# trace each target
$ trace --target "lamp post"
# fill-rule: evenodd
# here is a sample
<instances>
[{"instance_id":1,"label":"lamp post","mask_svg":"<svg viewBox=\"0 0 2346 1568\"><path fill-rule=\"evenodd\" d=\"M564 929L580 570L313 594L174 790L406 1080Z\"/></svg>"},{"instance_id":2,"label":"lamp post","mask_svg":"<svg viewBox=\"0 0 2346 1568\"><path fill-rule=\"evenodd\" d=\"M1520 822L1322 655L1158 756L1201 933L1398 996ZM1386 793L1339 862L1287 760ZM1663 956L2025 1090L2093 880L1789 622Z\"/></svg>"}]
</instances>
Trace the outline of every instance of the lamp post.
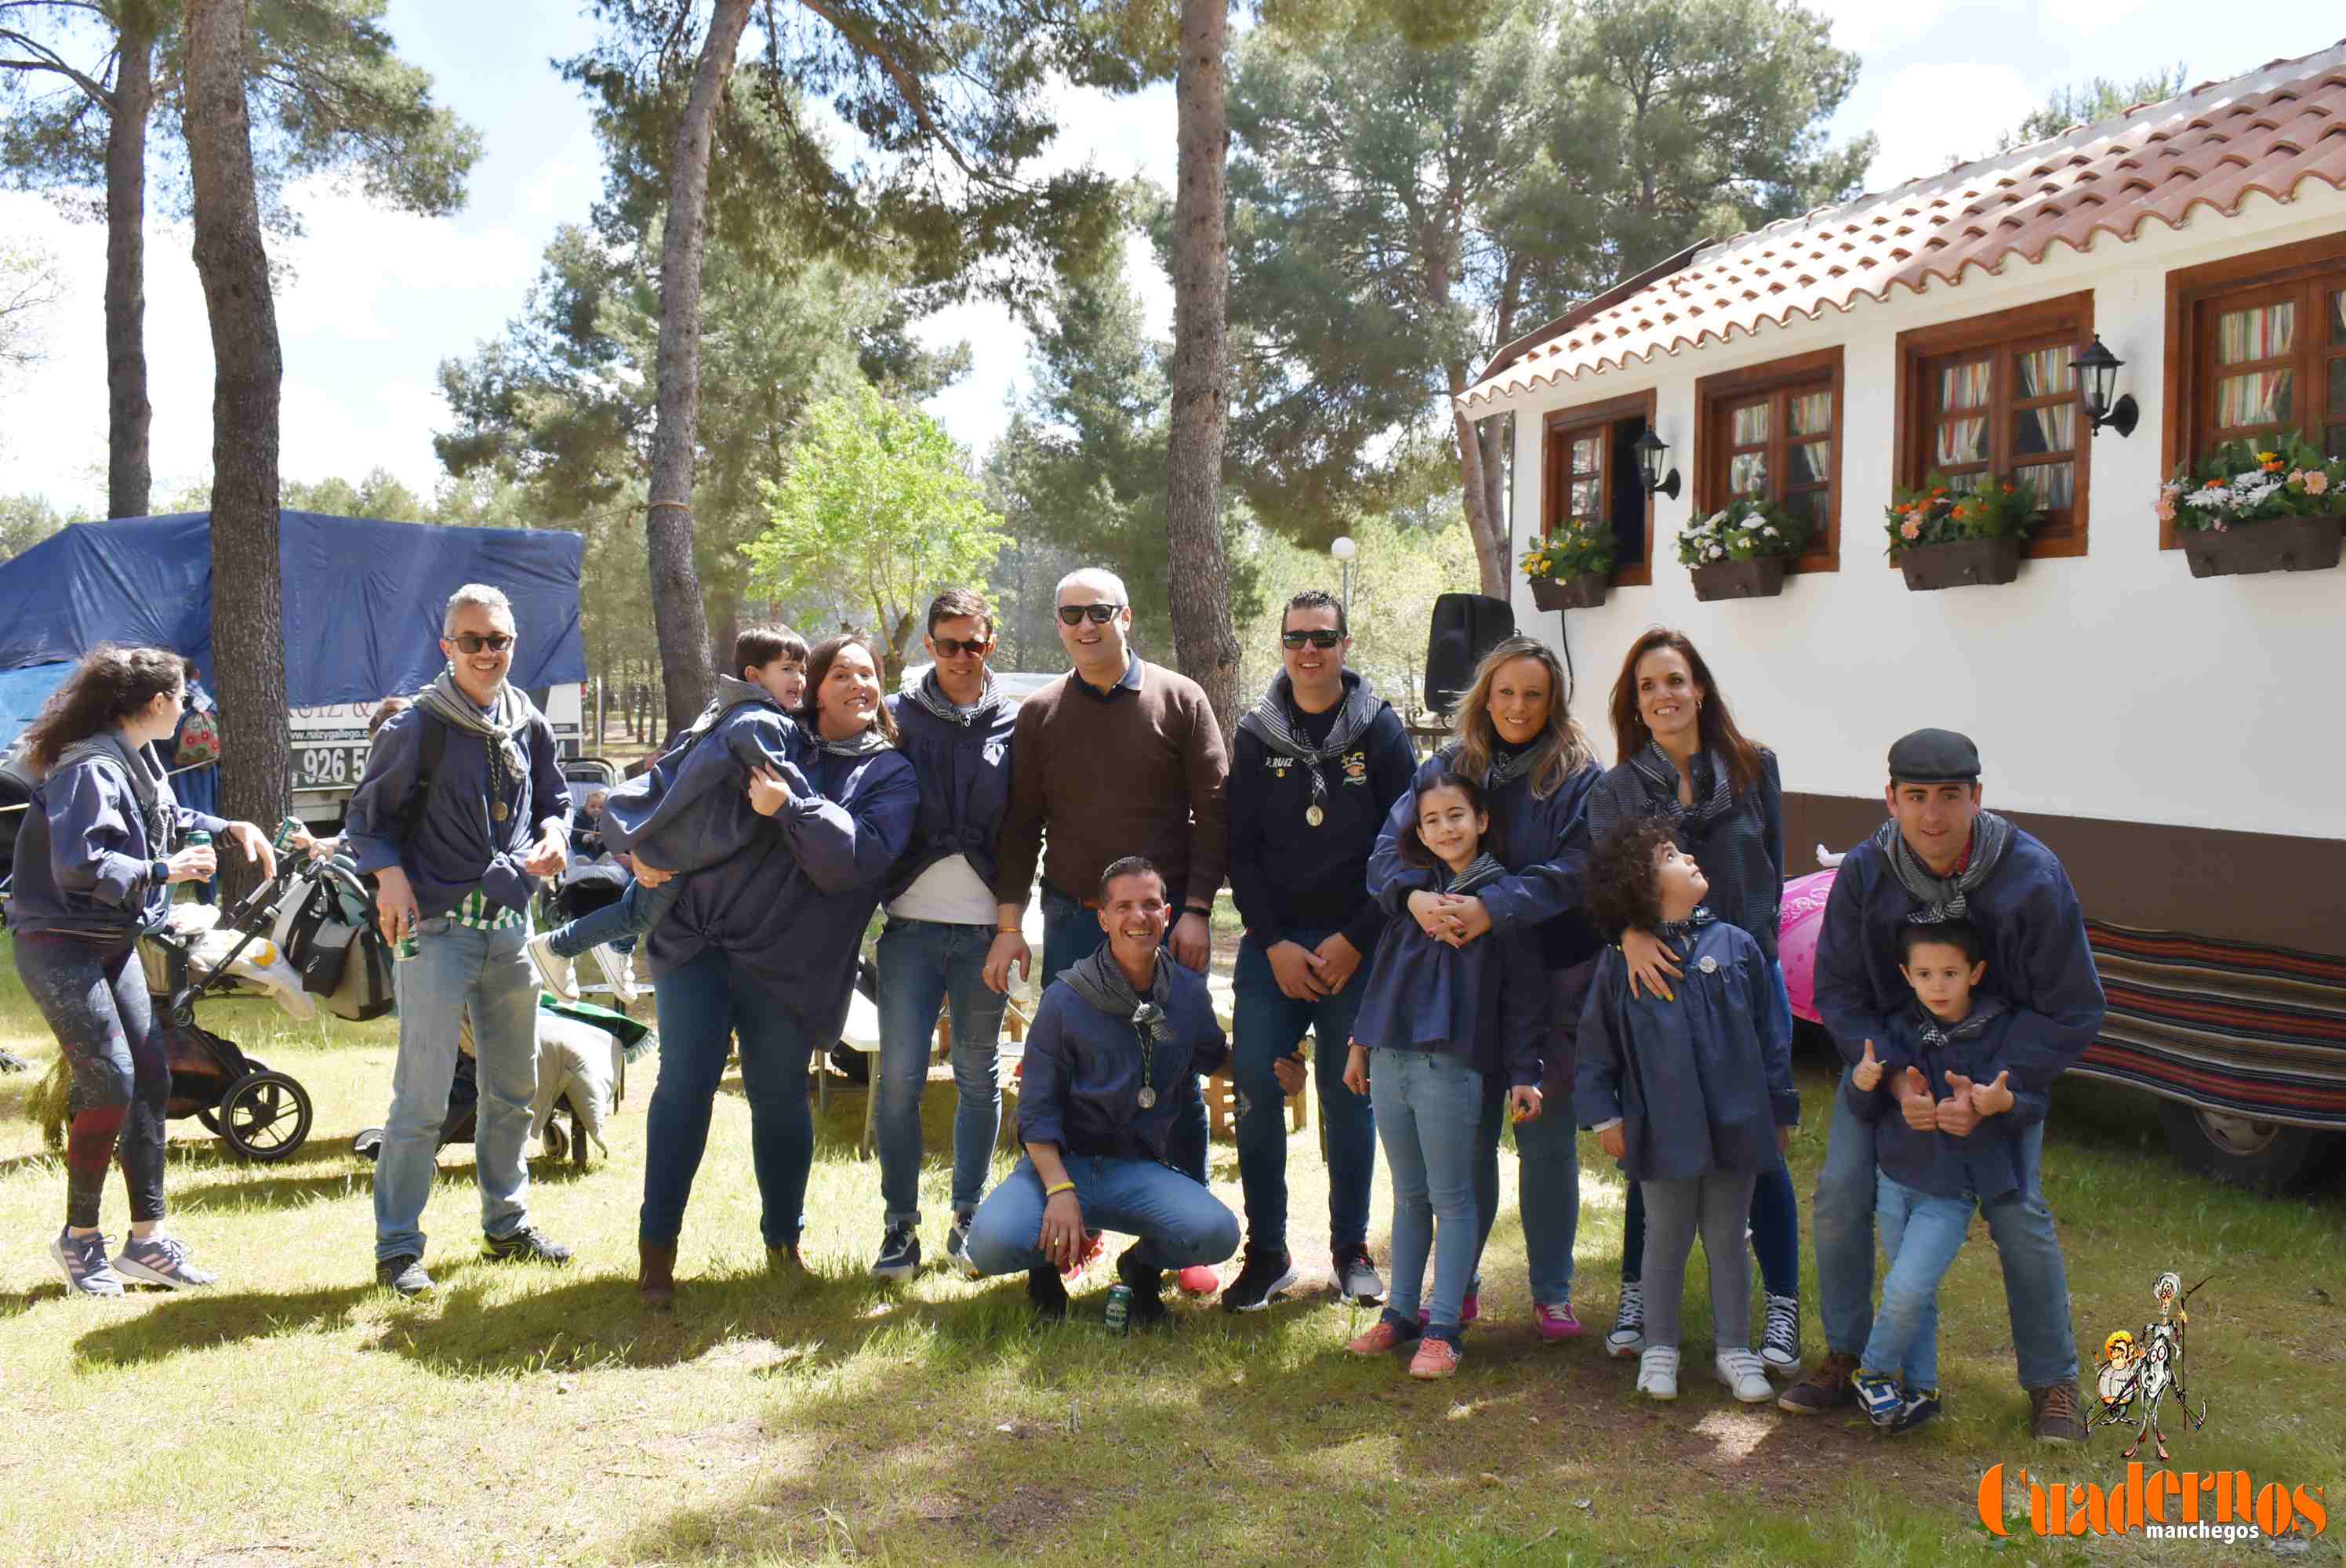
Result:
<instances>
[{"instance_id":1,"label":"lamp post","mask_svg":"<svg viewBox=\"0 0 2346 1568\"><path fill-rule=\"evenodd\" d=\"M1350 598L1354 558L1358 548L1356 542L1348 535L1340 535L1331 544L1331 554L1341 565L1341 597L1347 626L1350 621Z\"/></svg>"}]
</instances>

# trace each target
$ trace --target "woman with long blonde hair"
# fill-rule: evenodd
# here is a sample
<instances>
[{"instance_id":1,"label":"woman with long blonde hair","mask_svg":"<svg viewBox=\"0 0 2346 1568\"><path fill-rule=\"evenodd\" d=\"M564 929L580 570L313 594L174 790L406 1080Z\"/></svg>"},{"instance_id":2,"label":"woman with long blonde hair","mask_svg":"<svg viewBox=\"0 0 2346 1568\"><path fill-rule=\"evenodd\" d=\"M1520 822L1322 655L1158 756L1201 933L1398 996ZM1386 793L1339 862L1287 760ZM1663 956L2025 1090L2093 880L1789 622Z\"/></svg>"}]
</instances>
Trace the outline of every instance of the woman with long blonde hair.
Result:
<instances>
[{"instance_id":1,"label":"woman with long blonde hair","mask_svg":"<svg viewBox=\"0 0 2346 1568\"><path fill-rule=\"evenodd\" d=\"M1571 1099L1577 1023L1601 942L1581 908L1587 845L1583 820L1586 800L1601 772L1588 734L1568 711L1569 681L1553 649L1535 638L1515 636L1498 644L1483 657L1453 723L1456 738L1421 769L1420 782L1437 772L1461 775L1479 784L1489 803L1491 829L1484 843L1506 874L1464 895L1443 892L1438 872L1411 865L1401 854L1416 790L1394 806L1369 865L1368 888L1393 917L1414 919L1428 936L1460 947L1497 933L1526 937L1538 951L1550 990L1549 1031L1540 1048L1542 1075L1535 1107L1518 1111L1519 1196L1535 1318L1543 1339L1562 1341L1582 1332L1571 1298L1578 1207L1577 1142ZM1481 1247L1495 1220L1498 1202L1498 1154L1508 1085L1485 1084L1474 1170ZM1467 1288L1461 1326L1479 1314L1479 1278Z\"/></svg>"}]
</instances>

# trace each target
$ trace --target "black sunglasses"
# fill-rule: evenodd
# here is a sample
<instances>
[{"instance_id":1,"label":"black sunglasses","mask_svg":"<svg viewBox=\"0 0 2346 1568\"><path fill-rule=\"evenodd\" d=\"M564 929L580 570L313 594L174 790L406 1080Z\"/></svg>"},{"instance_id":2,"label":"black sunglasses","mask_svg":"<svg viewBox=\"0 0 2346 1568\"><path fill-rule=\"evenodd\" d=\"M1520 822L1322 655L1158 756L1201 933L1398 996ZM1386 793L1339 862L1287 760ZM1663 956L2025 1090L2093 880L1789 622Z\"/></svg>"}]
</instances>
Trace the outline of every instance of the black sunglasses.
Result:
<instances>
[{"instance_id":1,"label":"black sunglasses","mask_svg":"<svg viewBox=\"0 0 2346 1568\"><path fill-rule=\"evenodd\" d=\"M940 659L959 657L964 653L983 657L994 645L992 638L963 640L947 637L933 637L931 641Z\"/></svg>"},{"instance_id":2,"label":"black sunglasses","mask_svg":"<svg viewBox=\"0 0 2346 1568\"><path fill-rule=\"evenodd\" d=\"M1108 603L1096 603L1086 605L1064 606L1058 607L1058 616L1062 623L1071 627L1078 626L1087 616L1094 624L1105 624L1125 606Z\"/></svg>"},{"instance_id":3,"label":"black sunglasses","mask_svg":"<svg viewBox=\"0 0 2346 1568\"><path fill-rule=\"evenodd\" d=\"M1283 647L1290 649L1300 649L1308 643L1312 647L1323 650L1335 648L1342 639L1342 634L1331 629L1317 629L1309 631L1290 631L1282 633L1281 639Z\"/></svg>"},{"instance_id":4,"label":"black sunglasses","mask_svg":"<svg viewBox=\"0 0 2346 1568\"><path fill-rule=\"evenodd\" d=\"M512 646L515 639L512 634L490 634L457 633L452 639L464 654L477 654L484 647L493 652L503 652Z\"/></svg>"}]
</instances>

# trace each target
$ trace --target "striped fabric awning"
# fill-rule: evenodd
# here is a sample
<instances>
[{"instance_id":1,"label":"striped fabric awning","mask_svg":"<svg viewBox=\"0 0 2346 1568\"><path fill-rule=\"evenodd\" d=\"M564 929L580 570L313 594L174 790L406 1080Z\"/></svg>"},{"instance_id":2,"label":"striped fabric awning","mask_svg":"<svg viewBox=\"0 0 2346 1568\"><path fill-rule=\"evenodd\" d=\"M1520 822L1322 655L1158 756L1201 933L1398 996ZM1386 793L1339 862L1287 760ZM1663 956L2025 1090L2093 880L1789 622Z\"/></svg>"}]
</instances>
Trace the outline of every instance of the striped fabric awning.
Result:
<instances>
[{"instance_id":1,"label":"striped fabric awning","mask_svg":"<svg viewBox=\"0 0 2346 1568\"><path fill-rule=\"evenodd\" d=\"M2307 1126L2346 1130L2346 959L2089 921L2089 939L2109 1005L2100 1037L2072 1071L2143 1088L2165 1097L2248 1117Z\"/></svg>"}]
</instances>

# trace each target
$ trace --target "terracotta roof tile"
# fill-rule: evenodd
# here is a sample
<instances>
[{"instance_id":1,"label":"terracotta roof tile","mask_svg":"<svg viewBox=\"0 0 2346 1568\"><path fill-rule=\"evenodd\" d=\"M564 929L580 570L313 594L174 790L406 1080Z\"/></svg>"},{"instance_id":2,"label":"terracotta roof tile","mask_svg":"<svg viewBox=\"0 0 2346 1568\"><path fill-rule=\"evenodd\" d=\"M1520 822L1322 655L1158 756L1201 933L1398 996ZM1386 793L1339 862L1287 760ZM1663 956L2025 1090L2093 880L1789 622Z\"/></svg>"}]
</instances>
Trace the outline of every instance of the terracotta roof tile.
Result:
<instances>
[{"instance_id":1,"label":"terracotta roof tile","mask_svg":"<svg viewBox=\"0 0 2346 1568\"><path fill-rule=\"evenodd\" d=\"M1975 268L2000 273L2013 257L2035 265L2055 242L2083 250L2101 234L2130 241L2148 219L2178 228L2197 208L2230 217L2253 193L2287 202L2310 180L2346 190L2346 40L2331 48L2191 92L2051 139L1698 249L1684 267L1578 321L1567 316L1464 394L1464 404L1691 347L1851 305L1860 296L1884 300L1897 287L1919 293L1931 280L1955 287Z\"/></svg>"}]
</instances>

